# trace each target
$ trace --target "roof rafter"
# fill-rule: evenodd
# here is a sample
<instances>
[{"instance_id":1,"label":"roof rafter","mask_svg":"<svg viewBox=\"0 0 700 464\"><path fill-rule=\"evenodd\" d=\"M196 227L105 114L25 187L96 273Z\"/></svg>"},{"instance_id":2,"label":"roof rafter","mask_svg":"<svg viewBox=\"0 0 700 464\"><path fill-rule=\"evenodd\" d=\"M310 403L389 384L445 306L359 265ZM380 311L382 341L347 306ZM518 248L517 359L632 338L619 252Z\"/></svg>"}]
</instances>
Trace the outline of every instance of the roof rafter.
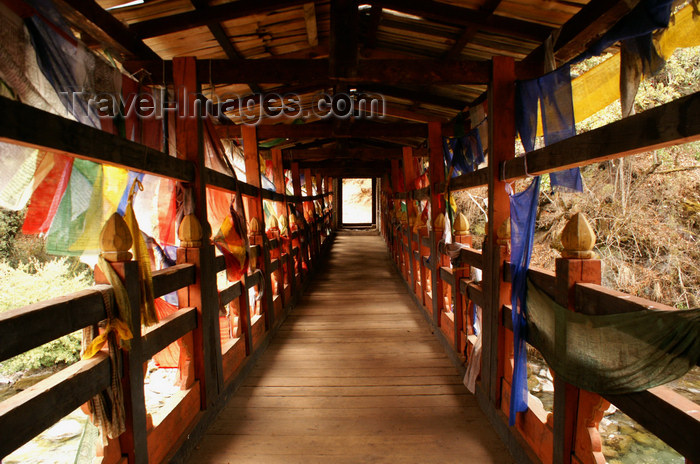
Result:
<instances>
[{"instance_id":1,"label":"roof rafter","mask_svg":"<svg viewBox=\"0 0 700 464\"><path fill-rule=\"evenodd\" d=\"M545 39L551 33L552 28L540 24L502 16L498 16L482 11L452 5L431 0L373 0L368 3L401 12L411 14L435 21L447 24L476 27L480 30L493 32L539 42Z\"/></svg>"},{"instance_id":2,"label":"roof rafter","mask_svg":"<svg viewBox=\"0 0 700 464\"><path fill-rule=\"evenodd\" d=\"M231 41L221 24L217 21L212 21L206 25L228 58L233 61L238 61L244 59L244 58ZM190 0L190 1L197 11L205 11L208 7L208 0ZM255 83L247 83L253 93L261 93L261 88Z\"/></svg>"},{"instance_id":3,"label":"roof rafter","mask_svg":"<svg viewBox=\"0 0 700 464\"><path fill-rule=\"evenodd\" d=\"M56 3L61 13L78 28L84 30L95 39L116 47L121 52L143 60L154 60L160 62L160 57L128 28L93 0L60 0Z\"/></svg>"},{"instance_id":4,"label":"roof rafter","mask_svg":"<svg viewBox=\"0 0 700 464\"><path fill-rule=\"evenodd\" d=\"M308 2L308 0L238 0L238 1L215 5L201 11L196 10L139 22L130 25L129 29L141 39L154 37L206 25L211 22L221 22L294 6L301 5Z\"/></svg>"},{"instance_id":5,"label":"roof rafter","mask_svg":"<svg viewBox=\"0 0 700 464\"><path fill-rule=\"evenodd\" d=\"M462 51L470 41L474 38L478 31L478 26L474 25L471 25L464 28L462 32L448 52L445 55L445 59L452 60L457 59L460 55ZM479 10L491 15L493 14L500 4L502 0L487 0L485 4Z\"/></svg>"},{"instance_id":6,"label":"roof rafter","mask_svg":"<svg viewBox=\"0 0 700 464\"><path fill-rule=\"evenodd\" d=\"M314 47L318 46L318 34L317 21L315 9L315 5L312 1L303 5L305 24L309 46Z\"/></svg>"},{"instance_id":7,"label":"roof rafter","mask_svg":"<svg viewBox=\"0 0 700 464\"><path fill-rule=\"evenodd\" d=\"M294 161L305 160L309 161L314 160L323 160L328 159L339 160L343 159L360 160L395 159L400 159L402 155L402 149L399 147L386 148L366 147L349 147L336 143L334 146L314 149L290 149L284 150L285 155L285 159L290 159Z\"/></svg>"},{"instance_id":8,"label":"roof rafter","mask_svg":"<svg viewBox=\"0 0 700 464\"><path fill-rule=\"evenodd\" d=\"M449 97L434 94L423 91L412 90L404 88L378 84L363 84L359 87L364 91L373 92L416 102L421 102L432 105L460 110L464 109L468 102Z\"/></svg>"}]
</instances>

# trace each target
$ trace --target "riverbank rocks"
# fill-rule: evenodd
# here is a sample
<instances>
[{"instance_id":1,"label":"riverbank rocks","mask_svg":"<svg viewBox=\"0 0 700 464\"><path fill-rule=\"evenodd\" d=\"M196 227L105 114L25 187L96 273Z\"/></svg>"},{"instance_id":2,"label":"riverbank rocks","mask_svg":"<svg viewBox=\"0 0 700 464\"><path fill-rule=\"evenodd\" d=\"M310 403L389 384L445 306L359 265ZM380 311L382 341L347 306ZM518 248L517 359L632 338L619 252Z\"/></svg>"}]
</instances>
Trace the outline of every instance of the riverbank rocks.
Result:
<instances>
[{"instance_id":1,"label":"riverbank rocks","mask_svg":"<svg viewBox=\"0 0 700 464\"><path fill-rule=\"evenodd\" d=\"M46 430L42 435L43 439L54 442L60 442L68 440L81 434L84 428L84 423L71 419L63 420Z\"/></svg>"}]
</instances>

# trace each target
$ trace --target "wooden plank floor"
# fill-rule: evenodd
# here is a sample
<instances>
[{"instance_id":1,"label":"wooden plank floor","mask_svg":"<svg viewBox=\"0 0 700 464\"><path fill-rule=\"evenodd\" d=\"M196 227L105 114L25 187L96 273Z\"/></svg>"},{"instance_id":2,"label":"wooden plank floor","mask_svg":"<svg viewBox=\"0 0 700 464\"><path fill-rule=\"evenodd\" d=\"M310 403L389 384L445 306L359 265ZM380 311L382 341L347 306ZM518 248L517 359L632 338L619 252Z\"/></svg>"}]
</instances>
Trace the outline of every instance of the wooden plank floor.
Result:
<instances>
[{"instance_id":1,"label":"wooden plank floor","mask_svg":"<svg viewBox=\"0 0 700 464\"><path fill-rule=\"evenodd\" d=\"M462 384L462 380L412 301L391 262L383 241L377 236L355 236L340 235L336 239L327 264L300 303L291 313L247 380L221 412L190 458L189 463L332 463L336 464L391 463L510 463L512 459L478 407L475 399Z\"/></svg>"}]
</instances>

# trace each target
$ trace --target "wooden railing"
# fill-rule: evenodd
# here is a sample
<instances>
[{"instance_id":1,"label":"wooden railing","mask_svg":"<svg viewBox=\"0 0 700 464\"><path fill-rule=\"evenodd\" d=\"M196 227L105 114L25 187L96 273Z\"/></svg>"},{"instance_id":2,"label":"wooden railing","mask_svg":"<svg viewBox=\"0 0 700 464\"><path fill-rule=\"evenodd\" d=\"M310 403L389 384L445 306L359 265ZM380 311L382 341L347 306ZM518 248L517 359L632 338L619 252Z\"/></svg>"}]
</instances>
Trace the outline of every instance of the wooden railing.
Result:
<instances>
[{"instance_id":1,"label":"wooden railing","mask_svg":"<svg viewBox=\"0 0 700 464\"><path fill-rule=\"evenodd\" d=\"M240 181L211 169L195 169L195 162L179 159L141 145L5 98L0 98L0 140L123 167L136 171L230 192L239 190L248 201L270 200L286 218L288 203L301 215L303 202L307 204L307 220L294 223L285 237L261 225L259 232L249 236L251 256L256 256L254 267L261 272L251 270L240 280L218 289L216 275L226 268L223 256L216 256L210 237L200 237L203 245L177 248L177 265L152 273L155 298L177 291L180 306L177 311L148 328L141 327L139 311L133 311L132 321L126 321L134 335L129 351L120 350L126 414L126 432L98 450L103 464L161 462L186 455L189 445L188 438L197 436L251 367L298 298L331 245L335 211L331 208L329 182L326 178L326 191L314 196L285 195L282 189L272 192ZM104 349L91 359L79 361L0 403L0 460L111 385L112 376L109 357ZM111 305L115 305L114 292L97 268L93 288L0 314L0 362L83 328L103 324L107 318L102 292L107 292ZM144 393L145 362L175 341L180 347L179 377L182 391L167 403L156 424L146 409ZM125 285L133 308L138 308L141 293L136 261L110 263ZM257 288L257 293L264 287L263 298L252 308L249 304L249 289ZM320 216L312 214L314 200L323 202L324 208ZM220 316L220 309L228 305L232 309L227 316ZM206 217L206 211L198 211L199 217Z\"/></svg>"},{"instance_id":2,"label":"wooden railing","mask_svg":"<svg viewBox=\"0 0 700 464\"><path fill-rule=\"evenodd\" d=\"M497 233L500 223L493 224L489 231L495 235L494 246L489 248L487 239L483 250L465 249L460 251L461 267L454 269L438 243L442 230L431 231L424 225L415 226L416 217L395 214L400 201L429 200L436 204L435 197L445 191L445 182L438 179L433 186L405 192L385 190L382 204L386 206L383 211L383 233L399 271L445 344L449 346L454 360L463 367L472 352L474 341L472 303L481 308L484 343L481 378L477 386L477 398L501 436L518 460L536 462L568 462L587 463L604 462L597 427L608 401L684 456L688 462L700 462L700 448L695 444L700 431L700 406L668 388L660 387L633 394L599 396L576 389L555 379L555 397L553 413L547 413L535 397L527 413L520 413L515 427L507 427L513 352L510 292L509 235ZM477 187L489 187L489 202L494 200L492 176L499 180L518 178L630 155L656 148L700 139L700 94L696 93L656 108L529 153L525 157L499 162L490 156L491 168L483 168L450 180L449 191L456 191ZM556 273L531 267L528 277L553 298L573 311L589 314L608 314L637 311L651 308L670 311L674 308L600 286L600 261L559 259ZM482 271L483 281L475 281L470 278L472 267ZM568 270L574 265L592 270L575 275ZM456 234L456 241L470 241ZM495 281L488 278L494 275L501 277Z\"/></svg>"}]
</instances>

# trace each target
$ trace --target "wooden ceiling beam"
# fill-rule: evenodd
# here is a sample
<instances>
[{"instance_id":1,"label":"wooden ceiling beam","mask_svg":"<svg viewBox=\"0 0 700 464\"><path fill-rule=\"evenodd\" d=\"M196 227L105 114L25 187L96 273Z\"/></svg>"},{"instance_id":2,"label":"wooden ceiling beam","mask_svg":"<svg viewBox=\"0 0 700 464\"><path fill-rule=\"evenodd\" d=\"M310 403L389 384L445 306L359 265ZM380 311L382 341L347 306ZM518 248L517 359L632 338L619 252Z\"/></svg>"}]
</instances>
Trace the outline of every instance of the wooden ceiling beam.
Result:
<instances>
[{"instance_id":1,"label":"wooden ceiling beam","mask_svg":"<svg viewBox=\"0 0 700 464\"><path fill-rule=\"evenodd\" d=\"M231 41L221 24L215 20L206 25L229 59L233 61L240 61L244 58ZM208 0L190 0L190 1L197 11L204 11L209 7ZM247 83L253 93L260 93L262 89L256 83Z\"/></svg>"},{"instance_id":2,"label":"wooden ceiling beam","mask_svg":"<svg viewBox=\"0 0 700 464\"><path fill-rule=\"evenodd\" d=\"M479 30L487 31L537 42L545 40L553 29L542 24L501 16L492 15L482 11L469 9L431 0L373 0L368 3L397 11L414 15L446 24L475 27Z\"/></svg>"},{"instance_id":3,"label":"wooden ceiling beam","mask_svg":"<svg viewBox=\"0 0 700 464\"><path fill-rule=\"evenodd\" d=\"M359 90L377 93L406 100L425 103L431 105L459 110L463 110L468 102L453 98L434 94L423 91L414 90L386 85L378 84L364 84L360 86Z\"/></svg>"},{"instance_id":4,"label":"wooden ceiling beam","mask_svg":"<svg viewBox=\"0 0 700 464\"><path fill-rule=\"evenodd\" d=\"M153 60L159 64L161 60L159 56L128 28L93 0L57 0L57 6L62 15L78 29L83 30L95 39L113 47L126 58L145 60Z\"/></svg>"},{"instance_id":5,"label":"wooden ceiling beam","mask_svg":"<svg viewBox=\"0 0 700 464\"><path fill-rule=\"evenodd\" d=\"M445 59L450 60L458 59L467 44L472 41L478 31L478 26L475 25L471 25L464 28L462 32L451 48L445 55ZM479 9L487 14L492 15L500 4L502 0L487 0L485 4Z\"/></svg>"},{"instance_id":6,"label":"wooden ceiling beam","mask_svg":"<svg viewBox=\"0 0 700 464\"><path fill-rule=\"evenodd\" d=\"M378 173L382 173L386 171L390 168L390 160L384 160L361 161L345 160L339 161L337 160L327 160L323 161L299 161L299 169L310 169L315 172L332 170L338 172L361 171L366 171ZM287 161L285 167L291 162Z\"/></svg>"},{"instance_id":7,"label":"wooden ceiling beam","mask_svg":"<svg viewBox=\"0 0 700 464\"><path fill-rule=\"evenodd\" d=\"M324 121L307 124L290 124L262 125L257 127L258 140L262 140L274 138L304 139L317 138L347 138L351 137L362 138L380 138L385 137L406 138L427 137L427 125L414 123L382 123L362 121L355 121L341 132L337 130L331 122ZM240 138L241 126L221 125L216 127L218 134L223 138Z\"/></svg>"},{"instance_id":8,"label":"wooden ceiling beam","mask_svg":"<svg viewBox=\"0 0 700 464\"><path fill-rule=\"evenodd\" d=\"M201 11L196 10L134 23L128 27L140 39L155 37L206 25L212 22L221 22L294 6L301 5L308 2L308 0L239 0L213 6Z\"/></svg>"},{"instance_id":9,"label":"wooden ceiling beam","mask_svg":"<svg viewBox=\"0 0 700 464\"><path fill-rule=\"evenodd\" d=\"M358 83L374 83L387 85L416 83L424 85L431 84L487 84L490 76L489 63L484 61L394 60L364 60L359 62L355 77L329 78L329 59L266 59L246 60L242 62L232 62L228 60L201 60L197 62L199 75L210 76L212 84L229 84L253 82L258 83L278 83L328 84L333 82ZM172 82L172 61L165 62L136 60L123 63L128 70L147 69L155 82ZM163 68L167 74L163 80Z\"/></svg>"},{"instance_id":10,"label":"wooden ceiling beam","mask_svg":"<svg viewBox=\"0 0 700 464\"><path fill-rule=\"evenodd\" d=\"M389 171L385 169L354 167L356 168L329 168L317 169L315 172L325 177L340 178L381 178Z\"/></svg>"},{"instance_id":11,"label":"wooden ceiling beam","mask_svg":"<svg viewBox=\"0 0 700 464\"><path fill-rule=\"evenodd\" d=\"M288 149L283 151L286 159L290 159L294 161L307 160L305 161L330 159L337 160L367 160L400 159L402 152L401 147L384 148L368 147L346 147L336 144L335 146L312 149Z\"/></svg>"},{"instance_id":12,"label":"wooden ceiling beam","mask_svg":"<svg viewBox=\"0 0 700 464\"><path fill-rule=\"evenodd\" d=\"M307 35L307 40L310 47L314 47L318 46L318 35L317 20L314 3L310 2L303 5L305 24Z\"/></svg>"},{"instance_id":13,"label":"wooden ceiling beam","mask_svg":"<svg viewBox=\"0 0 700 464\"><path fill-rule=\"evenodd\" d=\"M348 147L337 143L333 146L327 147L306 149L300 148L290 148L283 150L285 159L290 159L294 161L303 160L344 159L360 159L364 160L379 159L401 159L404 148L400 146L382 147L370 146ZM427 150L424 148L413 149L413 156L418 157L427 156Z\"/></svg>"},{"instance_id":14,"label":"wooden ceiling beam","mask_svg":"<svg viewBox=\"0 0 700 464\"><path fill-rule=\"evenodd\" d=\"M384 108L384 115L414 122L426 123L433 122L438 122L442 123L446 122L451 118L447 117L441 117L423 113L389 104L386 104Z\"/></svg>"},{"instance_id":15,"label":"wooden ceiling beam","mask_svg":"<svg viewBox=\"0 0 700 464\"><path fill-rule=\"evenodd\" d=\"M330 49L329 64L330 76L336 78L352 78L356 76L358 71L359 57L358 41L359 37L358 31L359 25L358 7L357 0L331 0L330 19L330 35L329 39Z\"/></svg>"}]
</instances>

